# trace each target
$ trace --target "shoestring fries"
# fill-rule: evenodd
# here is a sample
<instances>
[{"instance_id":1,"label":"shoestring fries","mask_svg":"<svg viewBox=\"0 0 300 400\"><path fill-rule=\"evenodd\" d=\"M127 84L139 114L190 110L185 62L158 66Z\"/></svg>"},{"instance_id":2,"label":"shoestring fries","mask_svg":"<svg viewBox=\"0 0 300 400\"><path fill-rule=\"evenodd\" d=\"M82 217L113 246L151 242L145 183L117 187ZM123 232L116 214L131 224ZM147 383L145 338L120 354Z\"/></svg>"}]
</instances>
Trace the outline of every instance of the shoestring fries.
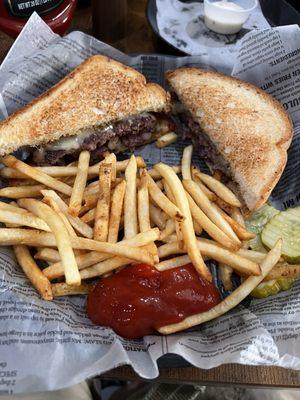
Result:
<instances>
[{"instance_id":1,"label":"shoestring fries","mask_svg":"<svg viewBox=\"0 0 300 400\"><path fill-rule=\"evenodd\" d=\"M10 199L16 199L17 203L0 201L0 221L7 226L0 229L0 246L12 245L21 269L44 300L50 300L59 296L86 295L92 290L95 279L103 279L133 262L149 264L162 271L191 263L202 278L211 281L213 277L204 261L215 260L218 264L218 273L225 289L231 291L233 287L231 279L233 273L239 274L245 281L217 306L207 312L189 317L180 323L160 328L161 333L166 334L178 331L214 318L229 310L245 298L260 282L281 277L300 277L300 266L289 265L280 258L281 241L267 254L248 249L248 242L254 235L246 230L240 202L236 195L221 181L221 176L212 176L202 173L192 162L193 147L189 146L184 149L180 165L170 166L160 163L147 170L144 160L133 155L128 160L118 161L115 154L108 152L102 162L89 166L90 154L87 150L80 153L78 161L68 166L33 167L11 156L2 157L5 167L0 172L0 176L18 184L0 189L0 196Z\"/></svg>"}]
</instances>

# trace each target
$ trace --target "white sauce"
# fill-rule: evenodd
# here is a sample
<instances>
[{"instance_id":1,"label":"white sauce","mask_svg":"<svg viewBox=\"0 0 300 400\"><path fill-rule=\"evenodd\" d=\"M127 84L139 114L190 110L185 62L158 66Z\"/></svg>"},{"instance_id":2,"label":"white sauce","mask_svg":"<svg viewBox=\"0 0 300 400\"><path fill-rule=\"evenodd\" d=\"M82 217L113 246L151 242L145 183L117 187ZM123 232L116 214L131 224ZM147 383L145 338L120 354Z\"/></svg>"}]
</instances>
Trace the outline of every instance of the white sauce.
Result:
<instances>
[{"instance_id":1,"label":"white sauce","mask_svg":"<svg viewBox=\"0 0 300 400\"><path fill-rule=\"evenodd\" d=\"M238 32L242 27L245 21L245 17L244 13L239 12L245 10L237 4L230 1L222 0L212 3L205 7L205 23L208 28L215 32L223 34L233 34Z\"/></svg>"},{"instance_id":2,"label":"white sauce","mask_svg":"<svg viewBox=\"0 0 300 400\"><path fill-rule=\"evenodd\" d=\"M218 5L216 6L232 10L243 10L243 8L237 4L229 1L223 0L217 2L215 2L214 5Z\"/></svg>"}]
</instances>

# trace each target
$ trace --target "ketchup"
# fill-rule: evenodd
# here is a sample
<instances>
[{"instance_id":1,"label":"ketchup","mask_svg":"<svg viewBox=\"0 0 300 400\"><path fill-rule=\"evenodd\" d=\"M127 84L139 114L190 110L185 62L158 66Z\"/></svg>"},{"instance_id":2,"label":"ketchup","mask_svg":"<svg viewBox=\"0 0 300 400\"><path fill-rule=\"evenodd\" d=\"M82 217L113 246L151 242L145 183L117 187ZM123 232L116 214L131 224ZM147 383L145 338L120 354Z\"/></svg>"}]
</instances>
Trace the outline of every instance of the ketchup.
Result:
<instances>
[{"instance_id":1,"label":"ketchup","mask_svg":"<svg viewBox=\"0 0 300 400\"><path fill-rule=\"evenodd\" d=\"M95 324L111 327L116 333L125 338L132 339L151 334L160 327L182 321L185 317L208 310L221 301L220 294L215 286L200 277L191 264L161 272L157 271L154 267L144 264L134 264L109 277L100 280L89 295L87 305L87 312L89 317Z\"/></svg>"},{"instance_id":2,"label":"ketchup","mask_svg":"<svg viewBox=\"0 0 300 400\"><path fill-rule=\"evenodd\" d=\"M17 37L17 36L27 21L31 14L35 11L40 15L53 31L61 35L65 33L69 27L71 23L76 5L77 0L4 0L0 1L0 30L13 37Z\"/></svg>"}]
</instances>

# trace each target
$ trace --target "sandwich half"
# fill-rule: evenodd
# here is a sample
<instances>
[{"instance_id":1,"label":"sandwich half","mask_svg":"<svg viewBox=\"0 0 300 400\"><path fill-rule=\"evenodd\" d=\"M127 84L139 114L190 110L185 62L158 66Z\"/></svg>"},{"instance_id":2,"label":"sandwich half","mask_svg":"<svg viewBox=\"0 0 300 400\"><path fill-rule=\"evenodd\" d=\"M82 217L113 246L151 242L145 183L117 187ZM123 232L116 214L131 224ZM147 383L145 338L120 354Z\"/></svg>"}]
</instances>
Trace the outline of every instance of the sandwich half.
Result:
<instances>
[{"instance_id":1,"label":"sandwich half","mask_svg":"<svg viewBox=\"0 0 300 400\"><path fill-rule=\"evenodd\" d=\"M81 150L90 150L93 161L99 160L105 151L111 151L115 153L151 142L170 129L170 120L164 117L162 113L168 111L170 107L169 95L157 84L147 83L143 75L131 68L104 56L97 55L88 59L52 88L0 123L0 155L4 155L15 151L20 148L27 150L22 154L27 154L32 163L39 165L57 165L72 161L72 157L76 157Z\"/></svg>"},{"instance_id":2,"label":"sandwich half","mask_svg":"<svg viewBox=\"0 0 300 400\"><path fill-rule=\"evenodd\" d=\"M257 87L249 83L214 72L195 68L181 68L167 73L167 79L171 87L173 100L173 110L177 124L177 128L184 136L192 139L195 149L206 162L212 171L219 170L226 177L234 182L235 190L244 203L246 212L253 211L266 202L272 190L278 181L285 167L287 160L287 151L292 139L292 124L290 118L278 101Z\"/></svg>"}]
</instances>

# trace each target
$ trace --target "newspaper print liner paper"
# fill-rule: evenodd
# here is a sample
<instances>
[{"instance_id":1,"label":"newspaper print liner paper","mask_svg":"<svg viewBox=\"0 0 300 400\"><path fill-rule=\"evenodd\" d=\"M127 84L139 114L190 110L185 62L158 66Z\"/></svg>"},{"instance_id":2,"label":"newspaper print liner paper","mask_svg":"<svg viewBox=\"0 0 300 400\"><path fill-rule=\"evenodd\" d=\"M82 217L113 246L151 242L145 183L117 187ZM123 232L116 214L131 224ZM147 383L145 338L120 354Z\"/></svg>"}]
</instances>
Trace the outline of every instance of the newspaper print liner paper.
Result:
<instances>
[{"instance_id":1,"label":"newspaper print liner paper","mask_svg":"<svg viewBox=\"0 0 300 400\"><path fill-rule=\"evenodd\" d=\"M59 298L52 302L42 301L17 266L11 250L0 247L0 355L0 387L1 393L16 393L58 389L69 386L123 364L130 364L139 375L145 378L158 377L157 359L165 353L174 353L180 355L197 367L210 368L230 362L253 365L275 365L300 370L300 348L296 345L300 332L300 282L291 289L269 299L248 301L228 314L194 329L167 337L155 335L138 340L124 340L116 335L109 329L92 325L85 315L85 297ZM146 55L130 57L80 32L73 32L62 39L52 33L37 15L33 15L22 32L1 68L0 85L2 118L19 108L59 80L83 60L93 54L100 53L111 56L140 70L152 81L163 82L163 71L183 65L209 67L206 57L189 57L181 58ZM271 81L273 74L280 76L291 74L291 79L284 82L291 85L288 95L282 94L282 102L294 105L290 110L296 124L300 120L299 107L294 99L293 88L299 85L299 76L293 76L297 60L299 66L299 28L295 26L257 32L258 37L245 35L245 47L241 47L234 74L257 83L261 85ZM291 164L288 168L289 174L282 197L276 197L276 205L283 207L286 201L296 201L297 163L296 152L299 141L299 127L290 154ZM155 163L161 160L173 164L178 163L184 144L180 143L162 150L149 145L136 152L143 156L148 163ZM259 64L255 51L257 40L274 50L263 64ZM280 85L274 84L271 90L280 97ZM224 69L228 65L224 58Z\"/></svg>"}]
</instances>

